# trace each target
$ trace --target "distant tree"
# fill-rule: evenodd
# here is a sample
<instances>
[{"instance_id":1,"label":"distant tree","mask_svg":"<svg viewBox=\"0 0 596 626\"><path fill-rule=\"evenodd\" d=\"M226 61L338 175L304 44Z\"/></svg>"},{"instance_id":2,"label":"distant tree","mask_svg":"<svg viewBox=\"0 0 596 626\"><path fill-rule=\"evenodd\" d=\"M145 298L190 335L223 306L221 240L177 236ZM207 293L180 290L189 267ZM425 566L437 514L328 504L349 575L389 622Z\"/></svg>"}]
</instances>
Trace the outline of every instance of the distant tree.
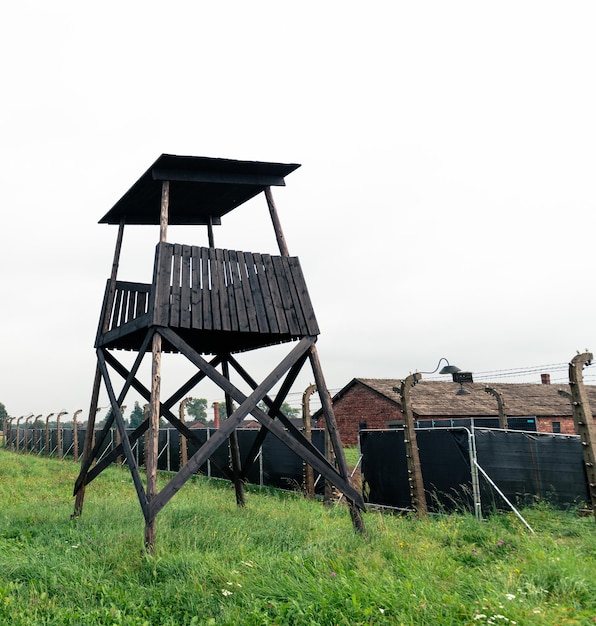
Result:
<instances>
[{"instance_id":1,"label":"distant tree","mask_svg":"<svg viewBox=\"0 0 596 626\"><path fill-rule=\"evenodd\" d=\"M228 418L226 404L225 402L219 402L219 412L220 420L224 420ZM237 407L236 403L232 403L232 407L234 411Z\"/></svg>"},{"instance_id":2,"label":"distant tree","mask_svg":"<svg viewBox=\"0 0 596 626\"><path fill-rule=\"evenodd\" d=\"M3 429L4 427L4 420L8 417L8 413L6 411L6 407L0 401L0 425Z\"/></svg>"},{"instance_id":3,"label":"distant tree","mask_svg":"<svg viewBox=\"0 0 596 626\"><path fill-rule=\"evenodd\" d=\"M207 400L203 398L198 398L189 401L186 405L186 411L194 420L204 424L206 424L207 420Z\"/></svg>"},{"instance_id":4,"label":"distant tree","mask_svg":"<svg viewBox=\"0 0 596 626\"><path fill-rule=\"evenodd\" d=\"M134 407L131 412L129 419L129 423L131 428L136 429L144 420L144 412L138 401L135 401Z\"/></svg>"},{"instance_id":5,"label":"distant tree","mask_svg":"<svg viewBox=\"0 0 596 626\"><path fill-rule=\"evenodd\" d=\"M294 408L290 406L287 402L283 402L280 408L281 408L282 413L291 419L300 417L302 412L300 408ZM268 413L269 409L265 403L262 400L257 406L266 413Z\"/></svg>"}]
</instances>

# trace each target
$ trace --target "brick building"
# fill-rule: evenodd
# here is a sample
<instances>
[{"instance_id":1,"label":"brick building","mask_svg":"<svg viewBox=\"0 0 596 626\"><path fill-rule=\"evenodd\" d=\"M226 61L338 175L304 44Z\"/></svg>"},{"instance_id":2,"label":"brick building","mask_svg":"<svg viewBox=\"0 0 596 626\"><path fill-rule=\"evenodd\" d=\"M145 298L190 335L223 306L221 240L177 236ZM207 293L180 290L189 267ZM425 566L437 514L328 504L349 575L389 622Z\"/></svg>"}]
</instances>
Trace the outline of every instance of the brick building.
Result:
<instances>
[{"instance_id":1,"label":"brick building","mask_svg":"<svg viewBox=\"0 0 596 626\"><path fill-rule=\"evenodd\" d=\"M575 434L571 404L559 391L569 392L569 385L551 385L548 376L543 376L543 384L487 383L465 383L465 389L470 392L465 395L455 395L460 386L452 382L422 380L410 390L414 416L422 427L438 421L450 426L451 420L464 419L498 419L499 413L496 398L484 391L487 385L499 392L503 398L505 413L508 418L527 418L537 431ZM359 428L382 429L401 426L403 422L399 395L400 379L376 379L354 378L333 397L333 408L343 444L357 444ZM592 409L596 409L596 386L585 385ZM321 420L320 414L315 412L314 419ZM527 420L514 420L519 424Z\"/></svg>"}]
</instances>

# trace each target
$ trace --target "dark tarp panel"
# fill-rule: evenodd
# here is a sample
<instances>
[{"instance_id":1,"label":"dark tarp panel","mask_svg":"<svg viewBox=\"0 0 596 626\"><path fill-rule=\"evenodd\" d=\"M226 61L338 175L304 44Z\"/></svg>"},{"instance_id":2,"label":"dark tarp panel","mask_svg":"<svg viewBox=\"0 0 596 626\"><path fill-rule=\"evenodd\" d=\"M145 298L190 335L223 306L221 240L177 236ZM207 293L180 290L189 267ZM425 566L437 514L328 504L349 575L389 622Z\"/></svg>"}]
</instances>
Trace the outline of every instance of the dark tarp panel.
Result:
<instances>
[{"instance_id":1,"label":"dark tarp panel","mask_svg":"<svg viewBox=\"0 0 596 626\"><path fill-rule=\"evenodd\" d=\"M478 463L498 488L513 505L526 505L543 499L559 507L590 501L580 438L576 436L564 436L541 433L484 429L474 429ZM472 510L473 502L470 463L468 452L468 432L464 429L431 429L416 431L429 511L450 510L464 506ZM367 502L399 508L411 508L403 436L403 430L360 431L364 493ZM479 474L480 492L483 513L506 504L485 478Z\"/></svg>"},{"instance_id":2,"label":"dark tarp panel","mask_svg":"<svg viewBox=\"0 0 596 626\"><path fill-rule=\"evenodd\" d=\"M263 458L263 479L265 485L292 490L300 489L303 482L304 464L302 459L282 442L274 436L268 435L264 442L262 450ZM312 442L315 447L324 454L325 452L324 431L319 429L312 429ZM316 491L321 493L324 488L324 481L319 480ZM319 473L314 472L315 481Z\"/></svg>"},{"instance_id":3,"label":"dark tarp panel","mask_svg":"<svg viewBox=\"0 0 596 626\"><path fill-rule=\"evenodd\" d=\"M417 430L416 433L425 486L428 507L431 511L473 508L472 482L468 446L468 432L463 429L437 429L435 430ZM393 429L385 431L364 430L360 432L360 446L363 457L362 466L362 473L365 482L364 495L367 502L399 508L411 508L403 430Z\"/></svg>"},{"instance_id":4,"label":"dark tarp panel","mask_svg":"<svg viewBox=\"0 0 596 626\"><path fill-rule=\"evenodd\" d=\"M557 506L565 507L577 503L590 501L580 439L576 436L558 436L547 434L482 430L475 430L478 463L510 501L515 505L528 505L540 500L545 500ZM484 509L494 503L501 505L500 499L487 484L485 480L481 479L481 495Z\"/></svg>"}]
</instances>

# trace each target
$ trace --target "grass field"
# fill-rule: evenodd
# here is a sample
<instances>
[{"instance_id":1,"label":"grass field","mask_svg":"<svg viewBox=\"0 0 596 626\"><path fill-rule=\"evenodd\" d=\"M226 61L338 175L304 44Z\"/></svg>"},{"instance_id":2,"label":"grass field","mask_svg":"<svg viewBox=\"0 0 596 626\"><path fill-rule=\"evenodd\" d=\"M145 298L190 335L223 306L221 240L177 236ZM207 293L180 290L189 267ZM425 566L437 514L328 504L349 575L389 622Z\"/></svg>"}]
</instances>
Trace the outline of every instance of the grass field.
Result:
<instances>
[{"instance_id":1,"label":"grass field","mask_svg":"<svg viewBox=\"0 0 596 626\"><path fill-rule=\"evenodd\" d=\"M89 625L312 624L322 625L393 624L424 625L477 624L596 624L596 526L592 517L578 517L574 512L560 513L541 505L522 513L537 533L532 535L512 514L496 514L482 523L467 515L434 516L425 521L371 512L366 514L367 539L354 532L345 506L328 508L295 495L249 488L246 508L238 509L228 484L199 478L188 483L158 517L156 555L151 557L142 552L143 520L128 470L115 468L106 471L88 487L83 516L71 522L73 484L78 468L73 463L22 456L0 449L0 625Z\"/></svg>"}]
</instances>

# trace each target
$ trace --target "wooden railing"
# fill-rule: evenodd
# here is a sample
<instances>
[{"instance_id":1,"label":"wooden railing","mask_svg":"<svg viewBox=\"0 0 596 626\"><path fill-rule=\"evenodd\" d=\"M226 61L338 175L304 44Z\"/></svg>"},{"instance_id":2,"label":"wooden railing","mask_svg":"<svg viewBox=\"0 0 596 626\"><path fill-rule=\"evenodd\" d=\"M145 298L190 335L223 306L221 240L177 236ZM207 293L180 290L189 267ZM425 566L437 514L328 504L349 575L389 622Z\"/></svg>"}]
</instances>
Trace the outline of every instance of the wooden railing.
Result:
<instances>
[{"instance_id":1,"label":"wooden railing","mask_svg":"<svg viewBox=\"0 0 596 626\"><path fill-rule=\"evenodd\" d=\"M298 258L176 244L160 243L157 247L155 282L155 306L153 322L157 325L191 329L239 332L293 336L318 335L319 330Z\"/></svg>"},{"instance_id":2,"label":"wooden railing","mask_svg":"<svg viewBox=\"0 0 596 626\"><path fill-rule=\"evenodd\" d=\"M319 334L319 330L298 258L167 243L159 243L156 249L153 284L116 281L113 285L108 281L101 318L97 344L135 350L139 331L152 325L176 328L197 338L195 331L211 331L228 332L228 349L240 349ZM135 332L137 339L127 340Z\"/></svg>"},{"instance_id":3,"label":"wooden railing","mask_svg":"<svg viewBox=\"0 0 596 626\"><path fill-rule=\"evenodd\" d=\"M152 285L148 284L122 281L116 281L113 295L110 294L110 281L108 281L102 318L103 322L103 332L110 332L133 322L135 327L141 327L147 324L151 318L152 306L151 297Z\"/></svg>"}]
</instances>

